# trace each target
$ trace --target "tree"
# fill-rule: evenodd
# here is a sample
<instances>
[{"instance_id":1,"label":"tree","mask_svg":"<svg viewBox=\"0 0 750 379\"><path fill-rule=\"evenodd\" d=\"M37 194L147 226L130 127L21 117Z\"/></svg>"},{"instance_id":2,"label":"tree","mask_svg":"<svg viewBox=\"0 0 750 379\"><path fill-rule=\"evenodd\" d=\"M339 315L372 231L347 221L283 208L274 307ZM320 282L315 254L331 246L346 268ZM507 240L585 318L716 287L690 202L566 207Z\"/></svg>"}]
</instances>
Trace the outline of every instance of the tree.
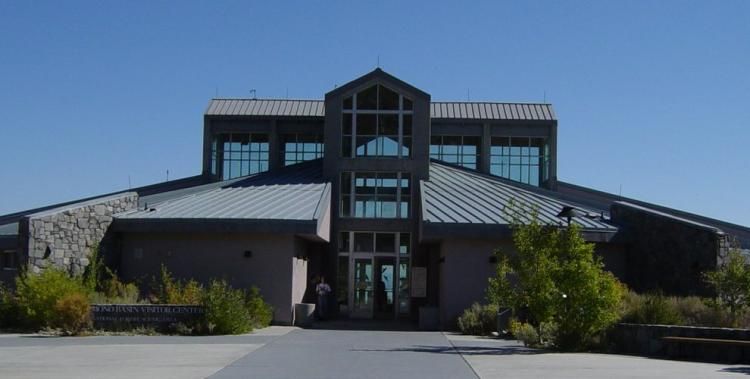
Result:
<instances>
[{"instance_id":1,"label":"tree","mask_svg":"<svg viewBox=\"0 0 750 379\"><path fill-rule=\"evenodd\" d=\"M618 316L618 306L624 292L623 287L611 273L605 271L601 259L594 255L594 245L585 241L580 234L580 228L574 224L564 228L541 224L535 210L527 212L530 216L522 223L517 211L513 217L513 239L517 254L503 254L496 268L496 276L489 280L487 298L492 303L511 306L515 314L524 313L528 321L537 331L541 344L554 345L563 350L576 350L585 348L593 336L615 322ZM548 330L552 330L553 341L542 341Z\"/></svg>"},{"instance_id":2,"label":"tree","mask_svg":"<svg viewBox=\"0 0 750 379\"><path fill-rule=\"evenodd\" d=\"M750 305L750 267L739 249L735 247L728 250L727 254L720 257L720 263L715 271L709 271L704 273L704 279L708 285L712 287L716 294L716 301L722 306L728 308L733 324L736 324L740 314Z\"/></svg>"}]
</instances>

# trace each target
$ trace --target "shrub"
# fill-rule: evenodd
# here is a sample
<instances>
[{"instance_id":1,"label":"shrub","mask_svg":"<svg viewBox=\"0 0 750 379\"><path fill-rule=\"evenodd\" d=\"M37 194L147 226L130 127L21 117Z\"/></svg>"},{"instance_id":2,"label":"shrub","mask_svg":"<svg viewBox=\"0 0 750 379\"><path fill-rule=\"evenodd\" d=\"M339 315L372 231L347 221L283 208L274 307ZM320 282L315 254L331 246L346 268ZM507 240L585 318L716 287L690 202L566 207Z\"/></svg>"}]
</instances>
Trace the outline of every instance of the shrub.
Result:
<instances>
[{"instance_id":1,"label":"shrub","mask_svg":"<svg viewBox=\"0 0 750 379\"><path fill-rule=\"evenodd\" d=\"M253 329L254 328L261 328L270 325L273 318L273 308L265 302L262 297L258 288L253 285L248 292L247 296L246 307L250 316Z\"/></svg>"},{"instance_id":2,"label":"shrub","mask_svg":"<svg viewBox=\"0 0 750 379\"><path fill-rule=\"evenodd\" d=\"M631 292L625 298L623 302L623 314L621 321L626 323L647 324L678 325L684 325L683 319L674 301L660 294L639 295Z\"/></svg>"},{"instance_id":3,"label":"shrub","mask_svg":"<svg viewBox=\"0 0 750 379\"><path fill-rule=\"evenodd\" d=\"M252 330L252 324L250 315L246 306L246 295L244 291L231 288L226 281L213 280L205 291L202 302L202 304L205 308L205 320L209 333L216 334L239 334L248 332Z\"/></svg>"},{"instance_id":4,"label":"shrub","mask_svg":"<svg viewBox=\"0 0 750 379\"><path fill-rule=\"evenodd\" d=\"M515 338L523 343L527 347L537 347L540 343L540 338L536 328L531 325L527 323L523 323L516 320L511 320L510 325L510 329L511 333Z\"/></svg>"},{"instance_id":5,"label":"shrub","mask_svg":"<svg viewBox=\"0 0 750 379\"><path fill-rule=\"evenodd\" d=\"M596 335L618 320L618 306L624 290L623 285L610 273L605 271L600 257L594 255L594 245L586 242L581 236L579 226L572 224L564 228L540 224L535 210L516 209L512 204L509 214L513 219L513 239L517 254L502 256L496 268L496 275L489 280L487 297L490 302L503 306L510 306L516 315L523 313L526 320L540 336L547 332L541 329L556 325L549 343L563 350L578 350L587 348ZM522 215L531 212L531 220Z\"/></svg>"},{"instance_id":6,"label":"shrub","mask_svg":"<svg viewBox=\"0 0 750 379\"><path fill-rule=\"evenodd\" d=\"M731 248L727 253L719 257L720 263L716 270L704 273L704 280L716 293L715 304L725 307L729 312L733 326L737 324L740 317L744 312L750 303L750 265L742 254L738 248Z\"/></svg>"},{"instance_id":7,"label":"shrub","mask_svg":"<svg viewBox=\"0 0 750 379\"><path fill-rule=\"evenodd\" d=\"M158 290L158 302L164 304L182 304L197 305L201 303L204 289L197 281L191 280L184 282L174 279L170 272L162 264L161 271L160 282Z\"/></svg>"},{"instance_id":8,"label":"shrub","mask_svg":"<svg viewBox=\"0 0 750 379\"><path fill-rule=\"evenodd\" d=\"M16 279L17 299L20 310L30 327L35 328L50 326L55 318L55 306L60 299L73 294L80 294L85 297L87 292L79 278L69 276L67 272L54 268L48 268L38 274L27 272Z\"/></svg>"},{"instance_id":9,"label":"shrub","mask_svg":"<svg viewBox=\"0 0 750 379\"><path fill-rule=\"evenodd\" d=\"M481 305L478 303L474 303L470 308L466 309L457 321L459 329L463 334L478 335L488 335L495 331L497 327L497 318L498 306L493 304L487 305Z\"/></svg>"},{"instance_id":10,"label":"shrub","mask_svg":"<svg viewBox=\"0 0 750 379\"><path fill-rule=\"evenodd\" d=\"M72 292L57 300L53 308L55 313L50 326L61 329L65 333L71 335L77 335L85 328L89 326L91 322L90 303L84 294L80 292Z\"/></svg>"}]
</instances>

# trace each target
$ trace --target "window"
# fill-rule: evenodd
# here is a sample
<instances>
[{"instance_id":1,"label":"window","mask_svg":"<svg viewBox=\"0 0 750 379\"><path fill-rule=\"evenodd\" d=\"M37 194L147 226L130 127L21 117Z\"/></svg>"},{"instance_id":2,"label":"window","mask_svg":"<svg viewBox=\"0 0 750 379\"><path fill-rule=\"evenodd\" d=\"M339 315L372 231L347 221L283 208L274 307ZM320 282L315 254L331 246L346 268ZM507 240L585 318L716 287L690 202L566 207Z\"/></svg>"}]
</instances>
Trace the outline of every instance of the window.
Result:
<instances>
[{"instance_id":1,"label":"window","mask_svg":"<svg viewBox=\"0 0 750 379\"><path fill-rule=\"evenodd\" d=\"M490 174L532 185L537 186L549 179L548 169L549 165L549 148L545 138L527 137L492 137L490 155Z\"/></svg>"},{"instance_id":2,"label":"window","mask_svg":"<svg viewBox=\"0 0 750 379\"><path fill-rule=\"evenodd\" d=\"M212 156L211 169L213 174L217 169L221 169L221 177L225 180L255 174L261 172L267 171L269 166L269 146L267 134L249 133L226 133L217 136L218 142L212 144Z\"/></svg>"},{"instance_id":3,"label":"window","mask_svg":"<svg viewBox=\"0 0 750 379\"><path fill-rule=\"evenodd\" d=\"M408 218L410 202L410 175L406 173L344 172L341 175L341 202L340 213L342 217L369 218Z\"/></svg>"},{"instance_id":4,"label":"window","mask_svg":"<svg viewBox=\"0 0 750 379\"><path fill-rule=\"evenodd\" d=\"M409 255L410 249L409 243L411 234L407 233L379 232L341 232L339 240L339 254L360 253L389 253L396 254L397 252L403 257ZM349 245L349 241L353 241L353 244Z\"/></svg>"},{"instance_id":5,"label":"window","mask_svg":"<svg viewBox=\"0 0 750 379\"><path fill-rule=\"evenodd\" d=\"M432 136L430 147L430 158L441 160L450 163L473 169L477 169L477 164L479 157L481 141L481 137L475 136Z\"/></svg>"},{"instance_id":6,"label":"window","mask_svg":"<svg viewBox=\"0 0 750 379\"><path fill-rule=\"evenodd\" d=\"M344 99L343 104L342 127L342 156L346 158L359 157L393 157L398 158L409 157L411 153L412 117L413 101L381 85L375 85Z\"/></svg>"},{"instance_id":7,"label":"window","mask_svg":"<svg viewBox=\"0 0 750 379\"><path fill-rule=\"evenodd\" d=\"M285 166L294 164L323 157L324 145L322 135L296 134L286 134L281 136L281 156Z\"/></svg>"},{"instance_id":8,"label":"window","mask_svg":"<svg viewBox=\"0 0 750 379\"><path fill-rule=\"evenodd\" d=\"M18 266L16 258L16 252L13 250L6 250L4 251L0 251L0 269L7 270L16 270Z\"/></svg>"}]
</instances>

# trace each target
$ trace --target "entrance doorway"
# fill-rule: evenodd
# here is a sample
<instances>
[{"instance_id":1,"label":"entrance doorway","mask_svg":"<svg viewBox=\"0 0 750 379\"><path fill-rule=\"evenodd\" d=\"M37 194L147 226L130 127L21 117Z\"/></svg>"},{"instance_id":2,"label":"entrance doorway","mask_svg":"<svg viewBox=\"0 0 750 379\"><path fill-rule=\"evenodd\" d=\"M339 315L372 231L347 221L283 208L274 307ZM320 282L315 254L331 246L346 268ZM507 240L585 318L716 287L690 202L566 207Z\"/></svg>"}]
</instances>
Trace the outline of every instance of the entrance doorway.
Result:
<instances>
[{"instance_id":1,"label":"entrance doorway","mask_svg":"<svg viewBox=\"0 0 750 379\"><path fill-rule=\"evenodd\" d=\"M410 259L410 239L408 233L383 232L342 232L340 235L337 274L337 301L340 312L353 318L395 319L400 315L407 316L410 311L409 277Z\"/></svg>"},{"instance_id":2,"label":"entrance doorway","mask_svg":"<svg viewBox=\"0 0 750 379\"><path fill-rule=\"evenodd\" d=\"M391 319L396 316L398 295L397 287L398 269L395 257L389 256L370 256L368 257L354 257L349 264L351 273L349 289L351 309L350 316L358 318L370 318ZM406 270L405 265L401 270Z\"/></svg>"}]
</instances>

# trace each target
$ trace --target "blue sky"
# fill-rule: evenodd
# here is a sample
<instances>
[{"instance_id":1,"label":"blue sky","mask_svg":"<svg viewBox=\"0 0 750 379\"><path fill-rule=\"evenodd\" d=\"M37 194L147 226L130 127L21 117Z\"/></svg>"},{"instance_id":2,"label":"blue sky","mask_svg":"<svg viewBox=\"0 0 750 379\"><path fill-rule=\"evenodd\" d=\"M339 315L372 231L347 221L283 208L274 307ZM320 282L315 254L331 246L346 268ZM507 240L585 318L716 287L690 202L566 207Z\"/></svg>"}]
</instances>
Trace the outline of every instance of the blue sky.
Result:
<instances>
[{"instance_id":1,"label":"blue sky","mask_svg":"<svg viewBox=\"0 0 750 379\"><path fill-rule=\"evenodd\" d=\"M163 180L199 174L203 112L210 97L244 97L254 88L260 97L320 98L329 90L375 68L379 56L381 68L430 93L435 100L472 100L553 102L559 118L559 179L632 197L750 226L750 171L750 1L623 1L413 2L393 1L207 2L86 2L0 1L0 214L126 188Z\"/></svg>"}]
</instances>

